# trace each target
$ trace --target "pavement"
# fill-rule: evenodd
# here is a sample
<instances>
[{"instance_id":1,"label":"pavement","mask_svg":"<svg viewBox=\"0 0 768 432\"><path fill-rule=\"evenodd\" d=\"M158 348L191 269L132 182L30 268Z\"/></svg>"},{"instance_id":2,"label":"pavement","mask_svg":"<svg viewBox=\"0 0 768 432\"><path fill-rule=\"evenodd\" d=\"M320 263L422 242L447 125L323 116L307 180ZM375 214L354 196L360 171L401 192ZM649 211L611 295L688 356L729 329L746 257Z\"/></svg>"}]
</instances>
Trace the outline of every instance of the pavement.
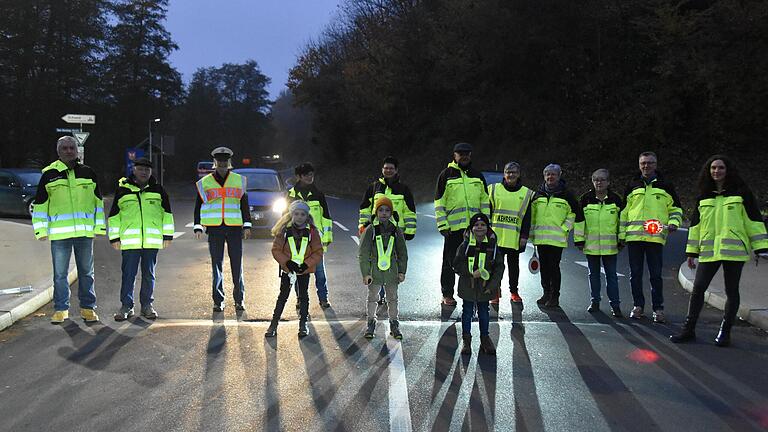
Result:
<instances>
[{"instance_id":1,"label":"pavement","mask_svg":"<svg viewBox=\"0 0 768 432\"><path fill-rule=\"evenodd\" d=\"M12 220L0 220L0 250L4 257L0 262L0 290L26 286L31 286L33 290L20 294L0 294L0 332L15 322L33 313L51 301L53 297L52 274L52 266L50 262L50 243L36 240L31 225L24 220ZM77 279L74 257L71 257L68 277L70 284Z\"/></svg>"},{"instance_id":2,"label":"pavement","mask_svg":"<svg viewBox=\"0 0 768 432\"><path fill-rule=\"evenodd\" d=\"M768 330L768 260L751 260L745 264L742 273L739 292L740 296L740 304L738 314L739 318L765 330ZM713 279L705 295L706 303L718 309L723 310L727 299L721 267ZM689 268L686 260L680 265L678 280L681 286L688 292L692 292L696 269Z\"/></svg>"}]
</instances>

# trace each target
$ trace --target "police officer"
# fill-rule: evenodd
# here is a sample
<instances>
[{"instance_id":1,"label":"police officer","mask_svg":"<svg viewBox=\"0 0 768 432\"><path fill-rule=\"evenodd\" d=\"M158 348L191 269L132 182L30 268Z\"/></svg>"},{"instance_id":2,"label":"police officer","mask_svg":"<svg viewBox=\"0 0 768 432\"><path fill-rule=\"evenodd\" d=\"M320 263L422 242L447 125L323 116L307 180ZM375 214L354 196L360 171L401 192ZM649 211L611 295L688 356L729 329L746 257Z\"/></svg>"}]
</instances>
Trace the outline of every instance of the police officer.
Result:
<instances>
[{"instance_id":1,"label":"police officer","mask_svg":"<svg viewBox=\"0 0 768 432\"><path fill-rule=\"evenodd\" d=\"M680 225L682 217L682 209L674 187L671 183L665 180L657 170L657 158L654 152L642 152L639 157L639 165L640 173L630 181L625 192L625 207L621 213L620 226L621 236L625 239L628 251L630 267L630 282L634 305L629 317L640 320L644 315L645 298L643 294L642 279L644 259L647 263L650 276L653 322L665 323L662 273L663 259L663 249L668 235L676 230Z\"/></svg>"},{"instance_id":2,"label":"police officer","mask_svg":"<svg viewBox=\"0 0 768 432\"><path fill-rule=\"evenodd\" d=\"M94 287L93 236L105 234L105 221L102 197L95 172L88 166L81 164L78 160L78 151L75 139L70 136L63 136L57 142L57 151L59 159L43 169L43 173L38 186L33 208L32 222L36 238L42 241L50 238L53 267L53 281L54 289L53 298L55 311L51 319L52 324L60 324L69 317L69 301L70 295L68 277L69 262L73 249L78 273L78 295L82 320L86 322L94 322L99 320L96 310L96 297Z\"/></svg>"},{"instance_id":3,"label":"police officer","mask_svg":"<svg viewBox=\"0 0 768 432\"><path fill-rule=\"evenodd\" d=\"M457 249L464 239L463 234L469 224L471 216L481 212L487 216L491 215L486 183L482 173L471 166L472 145L465 143L459 143L454 146L453 153L453 159L438 177L434 202L437 227L444 239L443 258L441 274L441 286L443 297L442 305L455 306L457 302L454 298L455 274L453 268L453 261L456 255Z\"/></svg>"},{"instance_id":4,"label":"police officer","mask_svg":"<svg viewBox=\"0 0 768 432\"><path fill-rule=\"evenodd\" d=\"M152 162L143 157L135 161L132 176L119 180L109 216L109 240L114 249L122 251L122 280L120 298L122 306L114 316L115 321L123 321L134 315L134 283L140 264L142 276L140 295L141 315L149 319L156 319L158 315L153 306L153 295L155 284L155 268L159 249L168 247L173 239L174 229L174 222L167 193L152 175Z\"/></svg>"},{"instance_id":5,"label":"police officer","mask_svg":"<svg viewBox=\"0 0 768 432\"><path fill-rule=\"evenodd\" d=\"M522 299L519 295L518 287L519 273L519 254L525 251L531 223L531 214L530 207L534 192L528 188L522 185L520 164L513 161L506 164L504 168L504 175L502 183L493 184L488 186L488 192L491 208L491 225L497 237L497 244L499 252L506 256L508 271L509 287L512 303L522 303ZM499 304L499 297L491 300L491 304Z\"/></svg>"},{"instance_id":6,"label":"police officer","mask_svg":"<svg viewBox=\"0 0 768 432\"><path fill-rule=\"evenodd\" d=\"M327 251L328 246L333 240L333 223L325 196L315 185L315 168L311 163L305 162L295 167L294 172L297 180L295 184L288 192L287 200L289 204L294 201L299 200L305 201L310 208L310 214L321 237L323 251ZM317 293L320 306L325 309L331 306L328 300L328 289L323 257L316 266L314 274Z\"/></svg>"},{"instance_id":7,"label":"police officer","mask_svg":"<svg viewBox=\"0 0 768 432\"><path fill-rule=\"evenodd\" d=\"M242 268L242 240L250 237L251 224L246 182L246 178L232 171L231 157L233 153L228 147L218 147L211 152L214 159L214 172L203 177L196 183L197 197L194 214L194 231L196 239L201 239L204 229L208 236L209 250L212 262L212 294L215 312L221 312L224 308L223 273L222 269L225 243L227 248L234 285L233 294L236 310L240 311L244 310L244 282Z\"/></svg>"}]
</instances>

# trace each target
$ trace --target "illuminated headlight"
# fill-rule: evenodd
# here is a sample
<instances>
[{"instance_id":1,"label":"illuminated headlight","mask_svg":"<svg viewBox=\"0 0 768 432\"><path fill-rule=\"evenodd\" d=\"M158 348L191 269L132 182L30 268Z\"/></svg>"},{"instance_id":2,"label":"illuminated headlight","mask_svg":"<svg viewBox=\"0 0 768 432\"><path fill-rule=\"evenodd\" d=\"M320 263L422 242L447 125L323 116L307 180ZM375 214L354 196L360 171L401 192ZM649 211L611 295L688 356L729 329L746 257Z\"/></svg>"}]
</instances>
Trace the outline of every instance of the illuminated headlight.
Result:
<instances>
[{"instance_id":1,"label":"illuminated headlight","mask_svg":"<svg viewBox=\"0 0 768 432\"><path fill-rule=\"evenodd\" d=\"M272 211L278 214L282 214L287 208L287 202L285 198L279 198L273 203L272 207Z\"/></svg>"}]
</instances>

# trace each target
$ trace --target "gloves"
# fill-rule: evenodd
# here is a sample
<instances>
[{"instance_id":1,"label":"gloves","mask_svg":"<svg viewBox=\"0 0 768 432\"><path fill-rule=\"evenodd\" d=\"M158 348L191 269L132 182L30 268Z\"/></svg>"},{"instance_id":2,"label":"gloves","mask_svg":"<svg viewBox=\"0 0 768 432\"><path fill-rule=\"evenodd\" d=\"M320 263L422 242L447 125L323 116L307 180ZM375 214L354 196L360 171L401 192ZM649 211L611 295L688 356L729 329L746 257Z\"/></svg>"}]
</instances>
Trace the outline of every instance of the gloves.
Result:
<instances>
[{"instance_id":1,"label":"gloves","mask_svg":"<svg viewBox=\"0 0 768 432\"><path fill-rule=\"evenodd\" d=\"M406 241L412 240L415 236L414 234L404 234L404 237Z\"/></svg>"},{"instance_id":2,"label":"gloves","mask_svg":"<svg viewBox=\"0 0 768 432\"><path fill-rule=\"evenodd\" d=\"M370 222L367 222L359 226L359 236L362 236L368 226L369 224L370 226Z\"/></svg>"},{"instance_id":3,"label":"gloves","mask_svg":"<svg viewBox=\"0 0 768 432\"><path fill-rule=\"evenodd\" d=\"M298 272L296 272L301 274L307 271L308 270L308 266L306 263L302 263L298 268Z\"/></svg>"},{"instance_id":4,"label":"gloves","mask_svg":"<svg viewBox=\"0 0 768 432\"><path fill-rule=\"evenodd\" d=\"M289 260L286 264L286 266L289 270L291 272L296 273L300 273L300 266L295 262L291 260Z\"/></svg>"}]
</instances>

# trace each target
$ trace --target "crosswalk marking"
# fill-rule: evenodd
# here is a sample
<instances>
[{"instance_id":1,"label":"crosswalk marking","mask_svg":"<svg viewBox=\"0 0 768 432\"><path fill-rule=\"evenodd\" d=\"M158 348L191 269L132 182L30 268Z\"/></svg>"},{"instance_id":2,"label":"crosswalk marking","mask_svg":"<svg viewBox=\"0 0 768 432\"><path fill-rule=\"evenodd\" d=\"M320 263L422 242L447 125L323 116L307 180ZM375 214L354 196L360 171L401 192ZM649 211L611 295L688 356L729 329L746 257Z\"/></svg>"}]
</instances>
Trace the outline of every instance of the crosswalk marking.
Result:
<instances>
[{"instance_id":1,"label":"crosswalk marking","mask_svg":"<svg viewBox=\"0 0 768 432\"><path fill-rule=\"evenodd\" d=\"M390 431L397 432L410 432L412 429L409 400L404 361L402 350L402 344L398 341L391 338L387 338L387 345L389 357L389 405Z\"/></svg>"},{"instance_id":2,"label":"crosswalk marking","mask_svg":"<svg viewBox=\"0 0 768 432\"><path fill-rule=\"evenodd\" d=\"M337 221L333 221L334 224L338 226L338 227L344 231L349 231L349 229L342 224Z\"/></svg>"},{"instance_id":3,"label":"crosswalk marking","mask_svg":"<svg viewBox=\"0 0 768 432\"><path fill-rule=\"evenodd\" d=\"M350 235L352 236L350 236L355 243L359 246L360 242L360 240L358 236Z\"/></svg>"},{"instance_id":4,"label":"crosswalk marking","mask_svg":"<svg viewBox=\"0 0 768 432\"><path fill-rule=\"evenodd\" d=\"M186 224L185 227L190 228L194 226L194 223L192 222L190 222Z\"/></svg>"},{"instance_id":5,"label":"crosswalk marking","mask_svg":"<svg viewBox=\"0 0 768 432\"><path fill-rule=\"evenodd\" d=\"M187 232L174 232L173 237L175 239L179 237L180 237L186 233Z\"/></svg>"}]
</instances>

